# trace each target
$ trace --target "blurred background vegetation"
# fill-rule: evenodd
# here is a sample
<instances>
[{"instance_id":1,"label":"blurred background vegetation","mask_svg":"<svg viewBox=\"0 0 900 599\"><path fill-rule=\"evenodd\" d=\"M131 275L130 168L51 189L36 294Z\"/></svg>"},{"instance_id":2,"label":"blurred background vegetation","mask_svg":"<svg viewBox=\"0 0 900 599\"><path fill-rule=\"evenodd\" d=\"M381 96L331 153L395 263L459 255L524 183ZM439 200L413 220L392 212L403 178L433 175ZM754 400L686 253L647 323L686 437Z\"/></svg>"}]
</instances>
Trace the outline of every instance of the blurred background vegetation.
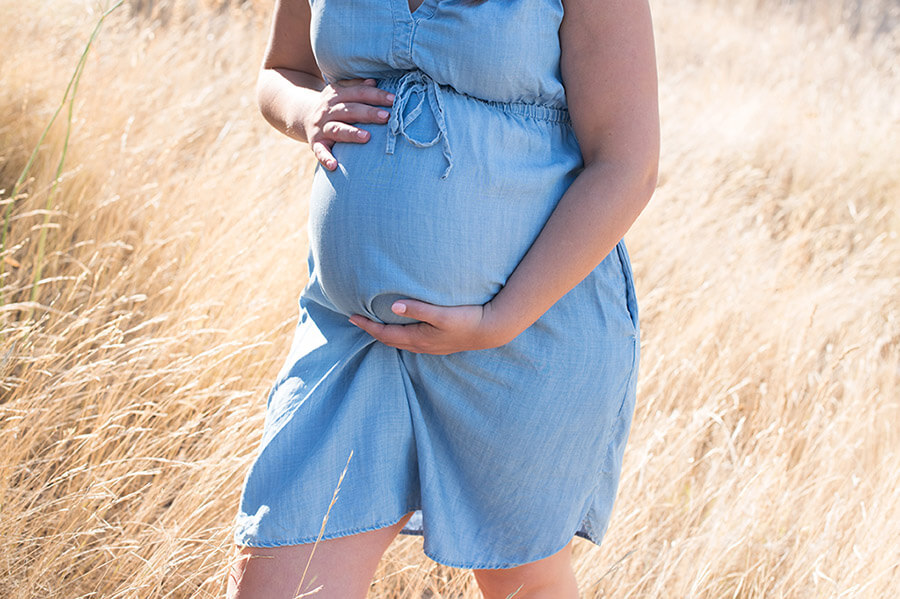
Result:
<instances>
[{"instance_id":1,"label":"blurred background vegetation","mask_svg":"<svg viewBox=\"0 0 900 599\"><path fill-rule=\"evenodd\" d=\"M62 97L93 27L110 2L78 0L0 0L0 207L3 217L0 280L0 594L4 597L215 597L223 594L237 494L261 433L265 394L287 349L306 272L306 192L313 162L307 149L268 128L255 108L254 83L266 37L271 2L131 0L110 15L85 62L77 93L50 128L22 185L15 185ZM639 399L616 511L602 548L576 543L577 571L583 596L733 598L891 597L900 589L900 395L900 174L899 7L895 0L652 0L659 57L663 152L658 192L627 238L636 274L643 329ZM470 573L438 566L421 555L419 538L399 538L383 561L370 597L474 598L479 596Z\"/></svg>"}]
</instances>

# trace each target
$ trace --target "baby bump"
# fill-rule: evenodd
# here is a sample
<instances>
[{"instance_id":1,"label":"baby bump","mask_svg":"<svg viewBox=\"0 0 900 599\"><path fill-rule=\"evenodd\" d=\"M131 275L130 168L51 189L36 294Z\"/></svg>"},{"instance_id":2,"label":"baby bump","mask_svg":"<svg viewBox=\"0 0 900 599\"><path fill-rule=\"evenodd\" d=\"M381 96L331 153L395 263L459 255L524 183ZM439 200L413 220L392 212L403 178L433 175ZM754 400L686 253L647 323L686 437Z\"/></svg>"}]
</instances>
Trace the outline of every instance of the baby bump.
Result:
<instances>
[{"instance_id":1,"label":"baby bump","mask_svg":"<svg viewBox=\"0 0 900 599\"><path fill-rule=\"evenodd\" d=\"M445 91L442 98L443 128L429 111L421 110L399 133L389 125L362 125L372 134L365 144L337 143L332 150L339 164L337 171L316 168L310 198L309 238L314 270L311 274L335 309L345 314L360 313L388 322L407 321L389 311L392 302L404 296L442 305L481 304L491 299L502 287L543 226L581 164L580 153L569 130L562 125L507 112L488 103ZM410 102L416 100L412 93L405 109L411 113Z\"/></svg>"}]
</instances>

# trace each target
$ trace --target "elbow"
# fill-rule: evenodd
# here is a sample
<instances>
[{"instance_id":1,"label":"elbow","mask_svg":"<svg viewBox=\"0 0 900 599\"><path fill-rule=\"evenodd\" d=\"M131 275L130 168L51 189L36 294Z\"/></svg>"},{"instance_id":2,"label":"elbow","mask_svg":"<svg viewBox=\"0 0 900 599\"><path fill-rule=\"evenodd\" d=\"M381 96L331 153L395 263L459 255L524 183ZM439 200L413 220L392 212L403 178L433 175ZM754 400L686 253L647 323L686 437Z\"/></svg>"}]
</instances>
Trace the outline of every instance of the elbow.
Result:
<instances>
[{"instance_id":1,"label":"elbow","mask_svg":"<svg viewBox=\"0 0 900 599\"><path fill-rule=\"evenodd\" d=\"M657 187L659 176L659 147L658 143L648 145L643 151L631 153L621 166L629 181L628 186L632 191L632 196L641 209L649 202Z\"/></svg>"},{"instance_id":2,"label":"elbow","mask_svg":"<svg viewBox=\"0 0 900 599\"><path fill-rule=\"evenodd\" d=\"M279 118L277 104L278 88L277 81L272 75L278 75L269 69L261 69L258 76L256 86L256 99L257 109L267 123L278 130L284 132L288 127L286 122Z\"/></svg>"},{"instance_id":3,"label":"elbow","mask_svg":"<svg viewBox=\"0 0 900 599\"><path fill-rule=\"evenodd\" d=\"M659 143L649 143L643 144L635 144L626 150L604 153L597 151L584 153L585 170L592 172L619 190L641 209L648 203L657 188L659 177Z\"/></svg>"},{"instance_id":4,"label":"elbow","mask_svg":"<svg viewBox=\"0 0 900 599\"><path fill-rule=\"evenodd\" d=\"M610 188L618 189L622 196L639 211L643 210L650 200L656 189L658 182L658 170L659 164L658 155L654 152L649 152L641 157L632 155L625 159L619 160L598 161L593 164L591 169L601 178L606 181L605 185Z\"/></svg>"},{"instance_id":5,"label":"elbow","mask_svg":"<svg viewBox=\"0 0 900 599\"><path fill-rule=\"evenodd\" d=\"M646 206L657 188L659 176L659 162L658 153L655 153L652 157L645 162L643 169L641 169L642 174L638 180L638 192L642 206Z\"/></svg>"},{"instance_id":6,"label":"elbow","mask_svg":"<svg viewBox=\"0 0 900 599\"><path fill-rule=\"evenodd\" d=\"M660 145L660 138L658 126L657 126L645 147L644 151L639 153L641 159L637 161L641 175L640 183L641 195L644 200L643 204L646 205L649 201L657 187L659 179Z\"/></svg>"},{"instance_id":7,"label":"elbow","mask_svg":"<svg viewBox=\"0 0 900 599\"><path fill-rule=\"evenodd\" d=\"M256 100L257 108L261 114L265 117L271 102L271 93L268 85L269 74L266 69L260 69L256 83Z\"/></svg>"}]
</instances>

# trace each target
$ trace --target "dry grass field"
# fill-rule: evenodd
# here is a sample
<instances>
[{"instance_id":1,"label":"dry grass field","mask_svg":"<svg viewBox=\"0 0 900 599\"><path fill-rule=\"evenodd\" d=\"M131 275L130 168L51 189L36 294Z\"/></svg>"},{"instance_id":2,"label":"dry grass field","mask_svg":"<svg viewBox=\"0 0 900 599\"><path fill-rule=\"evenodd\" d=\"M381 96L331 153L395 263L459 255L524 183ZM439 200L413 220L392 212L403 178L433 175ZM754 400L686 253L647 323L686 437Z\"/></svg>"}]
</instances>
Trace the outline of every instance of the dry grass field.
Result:
<instances>
[{"instance_id":1,"label":"dry grass field","mask_svg":"<svg viewBox=\"0 0 900 599\"><path fill-rule=\"evenodd\" d=\"M265 394L287 348L296 317L296 298L306 279L305 202L312 162L308 150L270 130L255 110L253 85L265 39L268 3L134 1L111 14L89 54L72 107L67 149L65 107L15 194L17 180L60 100L93 27L109 0L0 0L0 204L3 232L0 253L0 598L222 597L240 483L260 438ZM616 511L602 548L576 542L577 572L584 597L733 599L780 598L891 598L900 594L900 90L898 7L895 1L653 0L661 82L663 153L659 190L628 237L641 303L643 342L638 404ZM479 598L472 574L436 565L422 556L420 538L402 537L392 546L371 589L371 598Z\"/></svg>"}]
</instances>

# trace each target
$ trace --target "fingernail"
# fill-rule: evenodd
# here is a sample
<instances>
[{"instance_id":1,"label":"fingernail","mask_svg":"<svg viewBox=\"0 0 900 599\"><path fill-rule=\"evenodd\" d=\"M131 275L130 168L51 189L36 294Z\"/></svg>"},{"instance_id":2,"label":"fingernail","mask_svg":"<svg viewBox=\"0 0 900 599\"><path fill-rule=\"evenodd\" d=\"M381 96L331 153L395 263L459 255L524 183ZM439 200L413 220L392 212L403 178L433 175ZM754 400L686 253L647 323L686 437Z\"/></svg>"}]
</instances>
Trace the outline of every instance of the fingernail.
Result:
<instances>
[{"instance_id":1,"label":"fingernail","mask_svg":"<svg viewBox=\"0 0 900 599\"><path fill-rule=\"evenodd\" d=\"M389 114L387 111L383 110L379 110L377 114L379 118L386 118L390 115Z\"/></svg>"},{"instance_id":2,"label":"fingernail","mask_svg":"<svg viewBox=\"0 0 900 599\"><path fill-rule=\"evenodd\" d=\"M389 93L385 96L387 100L392 102L395 98L395 96L393 93Z\"/></svg>"},{"instance_id":3,"label":"fingernail","mask_svg":"<svg viewBox=\"0 0 900 599\"><path fill-rule=\"evenodd\" d=\"M399 302L392 304L392 310L397 314L402 314L406 312L407 308L408 307L404 304Z\"/></svg>"},{"instance_id":4,"label":"fingernail","mask_svg":"<svg viewBox=\"0 0 900 599\"><path fill-rule=\"evenodd\" d=\"M350 323L356 326L360 326L359 325L352 317L348 319Z\"/></svg>"}]
</instances>

